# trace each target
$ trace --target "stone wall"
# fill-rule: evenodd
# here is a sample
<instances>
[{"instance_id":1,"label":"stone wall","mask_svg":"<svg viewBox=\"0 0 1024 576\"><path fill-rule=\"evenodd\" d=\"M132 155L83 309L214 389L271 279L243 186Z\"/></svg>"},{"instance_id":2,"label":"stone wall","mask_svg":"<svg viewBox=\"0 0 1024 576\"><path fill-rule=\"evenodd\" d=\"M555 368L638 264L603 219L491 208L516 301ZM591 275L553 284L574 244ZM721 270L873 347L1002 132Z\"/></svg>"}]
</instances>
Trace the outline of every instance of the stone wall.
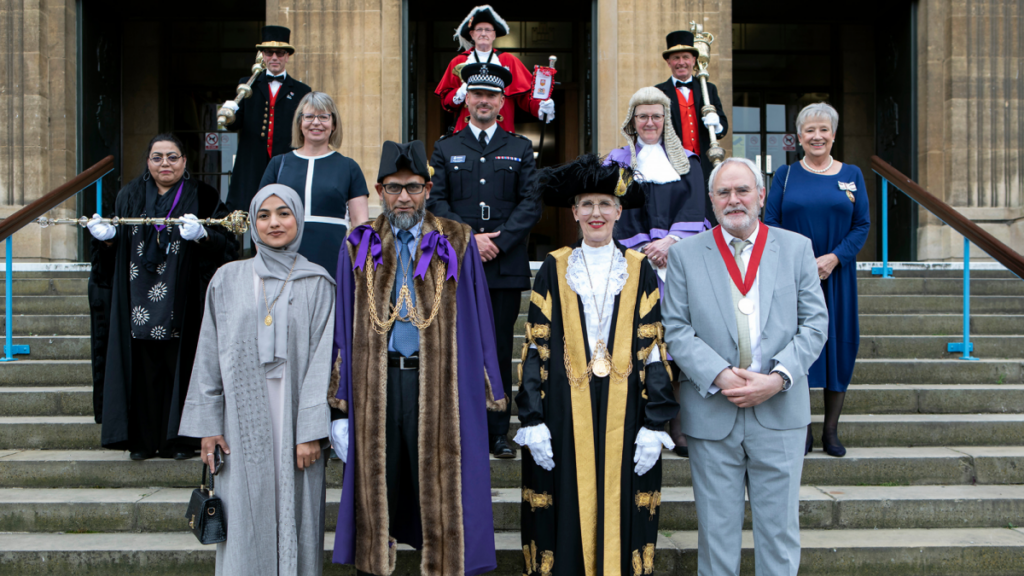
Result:
<instances>
[{"instance_id":1,"label":"stone wall","mask_svg":"<svg viewBox=\"0 0 1024 576\"><path fill-rule=\"evenodd\" d=\"M1013 0L921 0L917 13L919 183L1019 252L1024 252L1024 196L1022 192L1024 161L1024 124L1020 100L1024 94L1020 2ZM950 260L962 257L962 237L921 209L918 259Z\"/></svg>"},{"instance_id":2,"label":"stone wall","mask_svg":"<svg viewBox=\"0 0 1024 576\"><path fill-rule=\"evenodd\" d=\"M55 188L76 174L76 135L77 77L76 6L74 0L0 0L0 217L6 217ZM77 232L73 227L63 226L43 229L30 224L14 236L14 251L17 260L77 260ZM75 202L72 198L54 213L61 216L74 216Z\"/></svg>"},{"instance_id":3,"label":"stone wall","mask_svg":"<svg viewBox=\"0 0 1024 576\"><path fill-rule=\"evenodd\" d=\"M401 0L371 0L359 3L342 0L267 0L267 24L287 26L292 30L291 40L297 51L289 63L289 71L315 90L329 93L334 100L342 117L343 142L339 152L354 159L362 169L371 190L370 202L377 205L378 198L372 187L376 180L382 143L387 140L401 141L402 95Z\"/></svg>"},{"instance_id":4,"label":"stone wall","mask_svg":"<svg viewBox=\"0 0 1024 576\"><path fill-rule=\"evenodd\" d=\"M703 24L705 31L713 33L716 39L711 45L710 81L717 85L727 117L732 117L732 8L730 0L598 0L595 40L597 44L597 58L595 63L597 78L596 116L598 151L603 154L627 143L621 133L621 125L627 110L630 97L640 88L666 81L672 74L661 55L666 47L665 36L673 30L689 30L691 20ZM720 144L731 154L731 138Z\"/></svg>"}]
</instances>

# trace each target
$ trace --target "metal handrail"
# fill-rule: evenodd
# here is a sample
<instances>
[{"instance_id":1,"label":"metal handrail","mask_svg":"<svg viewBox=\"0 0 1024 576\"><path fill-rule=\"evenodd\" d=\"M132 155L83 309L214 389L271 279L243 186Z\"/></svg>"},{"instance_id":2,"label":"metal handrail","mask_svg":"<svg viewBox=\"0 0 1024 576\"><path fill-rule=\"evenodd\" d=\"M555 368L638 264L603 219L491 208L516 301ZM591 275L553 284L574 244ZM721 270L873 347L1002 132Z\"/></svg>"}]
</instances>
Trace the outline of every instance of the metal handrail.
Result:
<instances>
[{"instance_id":1,"label":"metal handrail","mask_svg":"<svg viewBox=\"0 0 1024 576\"><path fill-rule=\"evenodd\" d=\"M961 341L948 343L947 352L961 352L961 360L979 360L971 354L975 347L970 341L970 245L972 241L988 254L1020 278L1024 278L1024 257L980 227L951 206L932 194L877 156L871 156L872 170L882 177L882 266L873 268L871 274L889 278L893 278L893 270L888 265L888 186L890 182L897 188L963 236L963 332Z\"/></svg>"},{"instance_id":2,"label":"metal handrail","mask_svg":"<svg viewBox=\"0 0 1024 576\"><path fill-rule=\"evenodd\" d=\"M14 361L16 354L30 354L29 346L13 346L13 315L13 234L42 215L93 184L97 184L97 212L102 211L102 177L114 170L114 156L108 156L99 162L52 191L0 222L0 241L5 241L5 333L4 356L0 358L0 362Z\"/></svg>"}]
</instances>

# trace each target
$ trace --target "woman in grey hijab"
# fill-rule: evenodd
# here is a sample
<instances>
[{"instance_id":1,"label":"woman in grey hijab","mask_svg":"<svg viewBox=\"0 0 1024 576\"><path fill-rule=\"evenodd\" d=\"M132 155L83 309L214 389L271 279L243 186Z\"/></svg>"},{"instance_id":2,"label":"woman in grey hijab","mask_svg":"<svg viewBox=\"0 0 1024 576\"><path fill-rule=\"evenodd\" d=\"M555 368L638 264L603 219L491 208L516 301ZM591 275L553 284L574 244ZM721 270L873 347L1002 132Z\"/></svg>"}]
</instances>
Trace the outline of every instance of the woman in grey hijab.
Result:
<instances>
[{"instance_id":1,"label":"woman in grey hijab","mask_svg":"<svg viewBox=\"0 0 1024 576\"><path fill-rule=\"evenodd\" d=\"M202 439L202 458L210 465L216 445L227 455L216 480L217 494L223 499L227 522L227 541L217 545L216 575L319 575L322 571L324 531L325 461L320 450L328 445L330 418L326 399L331 373L335 294L333 276L298 253L304 226L302 203L294 189L274 184L259 190L250 206L251 237L259 250L254 258L222 266L210 283L196 358L179 434Z\"/></svg>"}]
</instances>

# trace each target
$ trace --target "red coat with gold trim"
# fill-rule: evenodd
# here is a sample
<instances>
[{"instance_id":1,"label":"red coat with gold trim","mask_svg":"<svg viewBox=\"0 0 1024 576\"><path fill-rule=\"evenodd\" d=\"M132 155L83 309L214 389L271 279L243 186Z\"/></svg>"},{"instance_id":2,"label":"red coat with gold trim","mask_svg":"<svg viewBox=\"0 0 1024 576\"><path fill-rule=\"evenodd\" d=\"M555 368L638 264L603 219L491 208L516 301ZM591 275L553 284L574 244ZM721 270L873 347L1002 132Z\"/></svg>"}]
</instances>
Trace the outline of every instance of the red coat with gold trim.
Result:
<instances>
[{"instance_id":1,"label":"red coat with gold trim","mask_svg":"<svg viewBox=\"0 0 1024 576\"><path fill-rule=\"evenodd\" d=\"M513 83L505 88L505 101L500 113L501 117L498 123L507 132L514 133L514 106L518 106L538 118L540 101L532 98L534 76L519 59L511 54L494 50L494 54L503 67L512 73ZM469 113L463 104L454 104L453 98L463 82L453 72L456 66L467 61L474 50L467 50L454 58L448 66L435 92L442 99L442 106L446 111L458 115L454 128L455 134L469 125Z\"/></svg>"}]
</instances>

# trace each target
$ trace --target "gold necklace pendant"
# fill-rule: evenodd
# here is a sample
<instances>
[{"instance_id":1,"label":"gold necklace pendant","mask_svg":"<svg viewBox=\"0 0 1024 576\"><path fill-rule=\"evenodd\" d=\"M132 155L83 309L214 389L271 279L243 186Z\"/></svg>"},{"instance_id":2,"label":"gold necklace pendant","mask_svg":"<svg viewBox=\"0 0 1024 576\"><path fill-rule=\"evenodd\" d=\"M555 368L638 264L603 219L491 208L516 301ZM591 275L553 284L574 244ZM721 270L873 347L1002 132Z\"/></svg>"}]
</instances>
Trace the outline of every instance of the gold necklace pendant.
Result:
<instances>
[{"instance_id":1,"label":"gold necklace pendant","mask_svg":"<svg viewBox=\"0 0 1024 576\"><path fill-rule=\"evenodd\" d=\"M273 320L272 315L268 314L265 318L264 322L266 326L271 326L273 322Z\"/></svg>"},{"instance_id":2,"label":"gold necklace pendant","mask_svg":"<svg viewBox=\"0 0 1024 576\"><path fill-rule=\"evenodd\" d=\"M611 365L607 357L604 356L594 359L592 371L595 376L600 377L607 377L610 373L611 369Z\"/></svg>"}]
</instances>

